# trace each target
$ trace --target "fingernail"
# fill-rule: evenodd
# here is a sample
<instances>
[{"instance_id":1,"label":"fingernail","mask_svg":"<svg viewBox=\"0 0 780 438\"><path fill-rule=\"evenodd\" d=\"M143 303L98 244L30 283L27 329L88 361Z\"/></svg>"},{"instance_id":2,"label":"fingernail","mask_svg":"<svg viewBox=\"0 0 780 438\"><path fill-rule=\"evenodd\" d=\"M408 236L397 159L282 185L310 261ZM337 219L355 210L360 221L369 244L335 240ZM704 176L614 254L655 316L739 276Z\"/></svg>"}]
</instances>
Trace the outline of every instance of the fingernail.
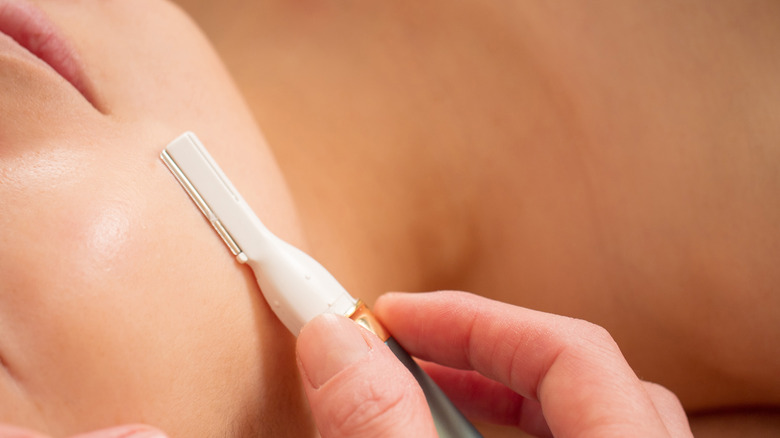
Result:
<instances>
[{"instance_id":1,"label":"fingernail","mask_svg":"<svg viewBox=\"0 0 780 438\"><path fill-rule=\"evenodd\" d=\"M331 314L324 314L317 317L305 326L299 335L298 342L298 356L307 379L314 388L320 387L344 369L366 356L371 349L356 323L346 318Z\"/></svg>"}]
</instances>

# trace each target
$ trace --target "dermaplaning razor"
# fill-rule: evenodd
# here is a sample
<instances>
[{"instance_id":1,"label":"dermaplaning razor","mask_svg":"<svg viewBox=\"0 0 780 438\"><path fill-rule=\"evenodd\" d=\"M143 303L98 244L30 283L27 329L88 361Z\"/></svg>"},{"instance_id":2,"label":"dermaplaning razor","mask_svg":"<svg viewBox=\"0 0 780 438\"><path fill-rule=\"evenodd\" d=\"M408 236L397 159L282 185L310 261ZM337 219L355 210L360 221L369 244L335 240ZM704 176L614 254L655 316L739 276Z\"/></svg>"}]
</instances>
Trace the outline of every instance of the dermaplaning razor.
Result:
<instances>
[{"instance_id":1,"label":"dermaplaning razor","mask_svg":"<svg viewBox=\"0 0 780 438\"><path fill-rule=\"evenodd\" d=\"M479 433L455 407L442 391L391 336L362 302L352 297L328 271L310 256L279 238L268 230L240 195L194 134L188 131L169 144L160 157L224 241L239 263L249 265L266 300L276 315L296 337L303 325L321 313L334 313L348 317L380 337L399 359L411 372L423 390L440 437L482 437Z\"/></svg>"}]
</instances>

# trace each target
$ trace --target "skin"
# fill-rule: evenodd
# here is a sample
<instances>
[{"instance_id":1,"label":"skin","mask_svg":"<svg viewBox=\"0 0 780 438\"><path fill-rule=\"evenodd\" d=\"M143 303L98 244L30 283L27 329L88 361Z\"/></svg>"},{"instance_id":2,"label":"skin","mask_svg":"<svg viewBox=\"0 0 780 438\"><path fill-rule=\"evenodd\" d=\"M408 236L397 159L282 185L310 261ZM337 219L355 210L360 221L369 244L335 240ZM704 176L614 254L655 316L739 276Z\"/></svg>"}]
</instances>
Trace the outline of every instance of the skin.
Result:
<instances>
[{"instance_id":1,"label":"skin","mask_svg":"<svg viewBox=\"0 0 780 438\"><path fill-rule=\"evenodd\" d=\"M157 1L73 3L36 1L72 41L89 79L90 100L41 64L0 56L0 292L0 353L4 366L1 420L58 436L129 422L151 423L174 436L214 436L248 433L301 436L311 431L295 371L292 339L272 318L247 271L238 266L156 157L164 145L184 130L194 129L272 231L315 254L354 293L370 299L383 290L457 288L596 322L608 328L637 374L672 388L692 415L761 406L772 416L780 398L775 370L780 360L769 339L777 337L777 273L770 262L778 259L777 142L777 65L767 41L777 41L776 10L768 1L743 10L723 3L704 14L662 6L649 15L634 7L578 10L484 8L480 2L458 4L354 3L340 9L318 4L260 2L236 20L233 7L204 2L197 17L224 31L211 35L232 69L271 142L301 216L300 226L278 168L246 108L204 39L176 9Z\"/></svg>"},{"instance_id":2,"label":"skin","mask_svg":"<svg viewBox=\"0 0 780 438\"><path fill-rule=\"evenodd\" d=\"M269 228L293 243L304 246L291 200L276 164L242 101L205 39L179 9L158 1L81 3L42 0L36 3L74 47L86 76L88 93L83 94L44 63L0 35L0 284L0 421L59 437L124 423L151 423L173 437L278 435L279 430L302 437L312 431L295 372L293 338L272 316L247 269L239 266L158 158L161 148L186 129L195 130Z\"/></svg>"},{"instance_id":3,"label":"skin","mask_svg":"<svg viewBox=\"0 0 780 438\"><path fill-rule=\"evenodd\" d=\"M180 0L214 42L247 97L286 174L315 254L351 289L369 298L387 290L461 289L539 310L586 319L608 329L638 375L674 390L701 431L714 436L733 432L776 436L780 394L778 337L780 224L780 127L777 104L780 100L779 7L774 1L726 2L600 2L597 6L575 2L553 5L522 2L299 2L267 1L241 7L196 0Z\"/></svg>"},{"instance_id":4,"label":"skin","mask_svg":"<svg viewBox=\"0 0 780 438\"><path fill-rule=\"evenodd\" d=\"M517 307L458 292L440 292L420 294L387 294L377 302L376 313L412 355L430 361L421 363L433 378L444 385L449 397L473 418L481 418L492 423L510 424L535 436L550 437L622 437L626 436L691 437L691 432L679 401L673 394L657 385L640 381L628 365L614 341L603 329L587 322ZM298 339L299 365L316 421L324 438L367 436L367 432L382 431L370 436L437 436L422 392L412 390L411 375L398 371L399 365L389 350L374 336L336 315L324 315L305 326ZM325 333L338 333L339 337L326 338Z\"/></svg>"}]
</instances>

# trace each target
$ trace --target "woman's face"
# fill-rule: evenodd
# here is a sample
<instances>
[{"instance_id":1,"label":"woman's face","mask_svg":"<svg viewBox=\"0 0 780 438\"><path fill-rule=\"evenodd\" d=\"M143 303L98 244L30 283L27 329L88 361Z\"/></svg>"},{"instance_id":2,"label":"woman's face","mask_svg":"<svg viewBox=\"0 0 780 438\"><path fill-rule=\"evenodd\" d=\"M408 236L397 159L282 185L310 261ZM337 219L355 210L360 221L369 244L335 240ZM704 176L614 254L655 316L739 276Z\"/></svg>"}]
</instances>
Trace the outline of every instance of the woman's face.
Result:
<instances>
[{"instance_id":1,"label":"woman's face","mask_svg":"<svg viewBox=\"0 0 780 438\"><path fill-rule=\"evenodd\" d=\"M298 437L310 422L287 417L305 414L297 384L292 338L270 313L246 268L239 266L157 156L165 145L185 130L194 130L266 224L287 240L301 244L292 204L276 165L241 100L209 46L190 21L173 6L153 0L76 2L0 0L0 387L0 422L24 426L57 436L129 422L144 422L161 428L174 437L259 435L280 429Z\"/></svg>"}]
</instances>

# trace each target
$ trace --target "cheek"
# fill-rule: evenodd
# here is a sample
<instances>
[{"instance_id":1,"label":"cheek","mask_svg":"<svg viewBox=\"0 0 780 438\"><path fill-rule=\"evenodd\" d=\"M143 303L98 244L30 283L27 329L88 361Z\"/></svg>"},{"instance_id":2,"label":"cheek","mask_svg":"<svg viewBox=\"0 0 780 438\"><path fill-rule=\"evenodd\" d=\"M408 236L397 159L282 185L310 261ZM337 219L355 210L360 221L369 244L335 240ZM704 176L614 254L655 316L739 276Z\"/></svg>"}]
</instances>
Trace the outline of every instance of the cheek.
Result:
<instances>
[{"instance_id":1,"label":"cheek","mask_svg":"<svg viewBox=\"0 0 780 438\"><path fill-rule=\"evenodd\" d=\"M57 205L46 206L50 214L36 218L32 213L18 219L37 224L8 239L0 272L3 277L0 305L3 354L9 369L38 406L50 433L61 435L128 421L147 421L180 436L216 436L229 418L235 417L238 404L251 404L261 391L261 379L266 370L261 353L270 354L262 338L282 330L268 312L248 272L235 263L220 241L175 184L160 185L155 195L121 191L121 187L83 187L71 192L90 194L56 199ZM148 178L171 178L161 164ZM27 206L31 212L45 206Z\"/></svg>"}]
</instances>

